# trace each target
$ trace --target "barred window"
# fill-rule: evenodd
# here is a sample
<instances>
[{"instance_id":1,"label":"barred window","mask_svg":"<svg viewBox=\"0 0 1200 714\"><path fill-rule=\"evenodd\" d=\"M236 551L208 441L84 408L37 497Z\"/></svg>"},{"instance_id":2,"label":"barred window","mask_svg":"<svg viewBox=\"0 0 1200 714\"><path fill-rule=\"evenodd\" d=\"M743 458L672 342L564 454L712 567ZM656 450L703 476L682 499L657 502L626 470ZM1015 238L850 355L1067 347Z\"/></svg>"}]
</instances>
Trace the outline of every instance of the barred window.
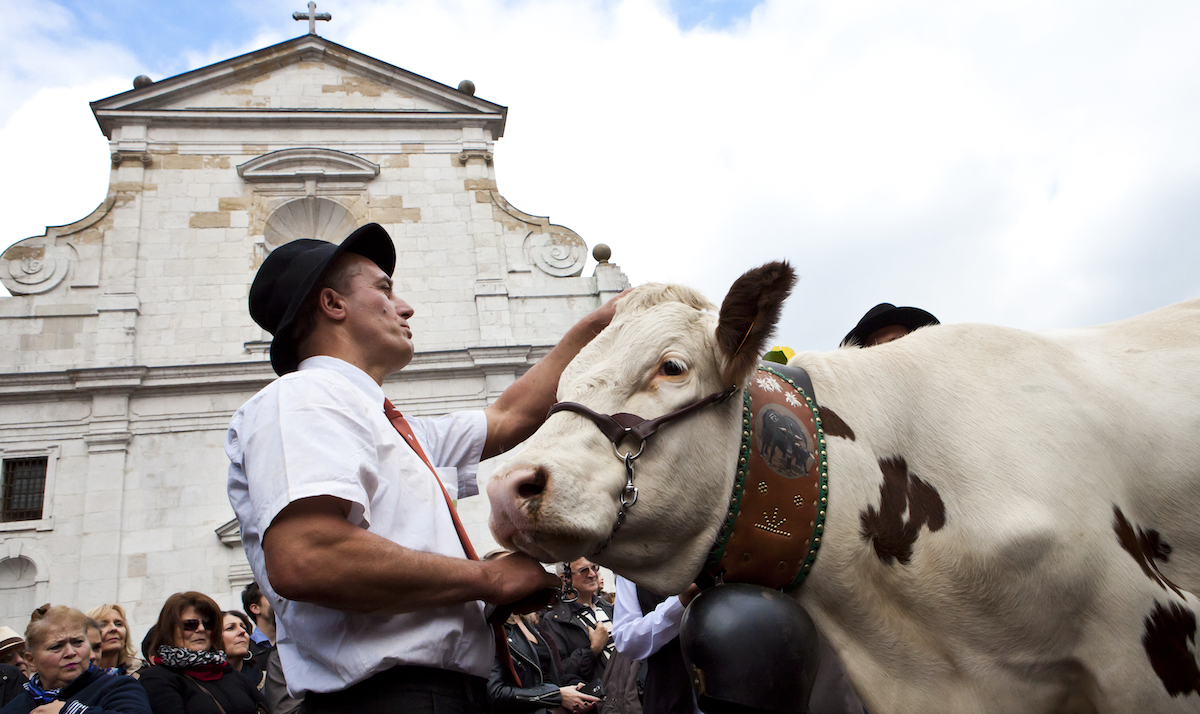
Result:
<instances>
[{"instance_id":1,"label":"barred window","mask_svg":"<svg viewBox=\"0 0 1200 714\"><path fill-rule=\"evenodd\" d=\"M49 459L47 456L5 459L3 463L4 468L2 490L0 497L0 521L5 522L42 519L46 477Z\"/></svg>"}]
</instances>

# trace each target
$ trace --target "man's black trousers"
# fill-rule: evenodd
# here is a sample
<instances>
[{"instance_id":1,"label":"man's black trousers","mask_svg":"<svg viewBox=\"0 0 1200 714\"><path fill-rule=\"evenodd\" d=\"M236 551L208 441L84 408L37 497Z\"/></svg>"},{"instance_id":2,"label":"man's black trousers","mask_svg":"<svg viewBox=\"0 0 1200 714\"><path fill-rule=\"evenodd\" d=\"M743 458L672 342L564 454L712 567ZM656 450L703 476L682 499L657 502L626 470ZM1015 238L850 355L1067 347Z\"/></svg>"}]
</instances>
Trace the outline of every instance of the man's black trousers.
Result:
<instances>
[{"instance_id":1,"label":"man's black trousers","mask_svg":"<svg viewBox=\"0 0 1200 714\"><path fill-rule=\"evenodd\" d=\"M301 710L302 714L401 714L486 714L490 711L486 691L486 680L457 672L414 666L398 666L379 673L340 692L328 693L307 693Z\"/></svg>"}]
</instances>

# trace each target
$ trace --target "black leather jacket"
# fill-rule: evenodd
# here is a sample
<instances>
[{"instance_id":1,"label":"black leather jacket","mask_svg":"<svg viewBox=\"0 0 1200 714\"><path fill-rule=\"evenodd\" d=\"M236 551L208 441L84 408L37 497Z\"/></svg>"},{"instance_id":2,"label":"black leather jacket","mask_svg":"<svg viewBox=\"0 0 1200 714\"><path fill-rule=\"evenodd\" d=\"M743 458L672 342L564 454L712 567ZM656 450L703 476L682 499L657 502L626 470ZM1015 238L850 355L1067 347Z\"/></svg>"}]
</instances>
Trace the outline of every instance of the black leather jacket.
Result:
<instances>
[{"instance_id":1,"label":"black leather jacket","mask_svg":"<svg viewBox=\"0 0 1200 714\"><path fill-rule=\"evenodd\" d=\"M506 623L504 627L510 655L522 686L517 686L510 681L511 677L497 655L487 686L488 695L494 714L542 714L560 705L562 700L558 682L560 678L556 662L540 662L531 643L517 626ZM542 638L536 627L530 627L535 637Z\"/></svg>"},{"instance_id":2,"label":"black leather jacket","mask_svg":"<svg viewBox=\"0 0 1200 714\"><path fill-rule=\"evenodd\" d=\"M541 632L559 653L563 679L561 683L565 686L579 683L592 684L600 681L604 672L604 666L600 658L592 652L590 640L591 628L579 614L585 607L576 603L560 603L540 618ZM603 609L611 622L613 615L613 606L602 599L596 599L595 604Z\"/></svg>"}]
</instances>

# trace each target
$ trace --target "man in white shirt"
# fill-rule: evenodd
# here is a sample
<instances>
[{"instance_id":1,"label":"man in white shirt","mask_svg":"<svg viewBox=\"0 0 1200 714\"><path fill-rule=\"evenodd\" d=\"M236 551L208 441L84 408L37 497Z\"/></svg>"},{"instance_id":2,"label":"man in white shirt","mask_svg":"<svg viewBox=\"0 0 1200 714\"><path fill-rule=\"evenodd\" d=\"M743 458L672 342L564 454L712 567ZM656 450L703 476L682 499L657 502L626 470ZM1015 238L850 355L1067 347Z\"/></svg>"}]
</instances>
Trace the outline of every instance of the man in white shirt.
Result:
<instances>
[{"instance_id":1,"label":"man in white shirt","mask_svg":"<svg viewBox=\"0 0 1200 714\"><path fill-rule=\"evenodd\" d=\"M613 623L613 637L617 651L634 660L648 660L643 698L643 711L659 714L695 714L699 711L692 692L691 677L686 667L678 639L681 620L689 603L699 592L699 587L692 583L682 594L663 598L622 577L617 576Z\"/></svg>"},{"instance_id":2,"label":"man in white shirt","mask_svg":"<svg viewBox=\"0 0 1200 714\"><path fill-rule=\"evenodd\" d=\"M277 645L288 686L294 695L306 693L305 712L410 711L482 712L487 707L483 684L492 664L493 646L482 603L510 604L558 582L535 561L519 553L488 562L467 559L450 501L438 480L449 481L460 498L476 493L477 462L522 442L546 418L562 369L612 318L611 302L571 328L558 345L484 410L406 421L396 413L385 415L384 378L406 366L413 356L412 308L391 290L396 251L383 228L369 223L339 245L304 239L280 246L265 259L250 290L250 312L258 324L272 333L271 363L279 377L246 403L233 417L225 444L230 461L229 492L253 574L276 611Z\"/></svg>"}]
</instances>

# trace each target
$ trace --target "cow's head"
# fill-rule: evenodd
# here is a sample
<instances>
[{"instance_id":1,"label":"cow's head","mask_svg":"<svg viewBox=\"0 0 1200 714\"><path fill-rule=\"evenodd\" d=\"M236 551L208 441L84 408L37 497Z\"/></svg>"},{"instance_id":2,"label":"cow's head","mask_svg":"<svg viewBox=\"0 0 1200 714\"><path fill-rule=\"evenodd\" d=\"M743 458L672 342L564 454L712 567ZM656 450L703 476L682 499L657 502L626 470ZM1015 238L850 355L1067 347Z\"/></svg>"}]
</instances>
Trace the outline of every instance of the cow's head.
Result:
<instances>
[{"instance_id":1,"label":"cow's head","mask_svg":"<svg viewBox=\"0 0 1200 714\"><path fill-rule=\"evenodd\" d=\"M646 418L661 416L730 386L744 384L763 353L796 275L787 263L771 263L746 273L733 285L717 316L712 305L693 289L674 285L645 285L631 292L619 302L612 324L583 349L561 376L557 399L580 403L601 414L630 413ZM594 560L663 594L681 591L698 572L723 519L734 477L740 433L741 393L662 427L650 438L635 465L635 482L640 494L619 532ZM624 464L595 424L574 412L554 413L517 455L499 468L487 487L492 506L491 528L498 541L551 563L591 555L611 536L626 476ZM627 439L623 450L637 447Z\"/></svg>"}]
</instances>

